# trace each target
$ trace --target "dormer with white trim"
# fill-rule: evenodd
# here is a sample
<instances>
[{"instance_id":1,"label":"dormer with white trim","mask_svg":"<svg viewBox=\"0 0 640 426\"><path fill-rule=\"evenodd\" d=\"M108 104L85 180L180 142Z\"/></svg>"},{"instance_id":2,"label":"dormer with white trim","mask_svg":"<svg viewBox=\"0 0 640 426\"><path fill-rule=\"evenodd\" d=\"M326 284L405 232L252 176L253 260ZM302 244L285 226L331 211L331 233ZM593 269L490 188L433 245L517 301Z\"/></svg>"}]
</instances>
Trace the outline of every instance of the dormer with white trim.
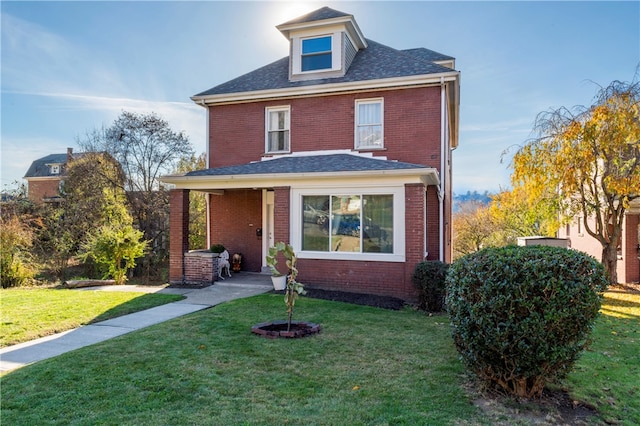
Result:
<instances>
[{"instance_id":1,"label":"dormer with white trim","mask_svg":"<svg viewBox=\"0 0 640 426\"><path fill-rule=\"evenodd\" d=\"M294 81L343 77L347 71L358 51L367 47L367 43L353 16L325 7L309 14L277 26L277 29L290 41L289 80Z\"/></svg>"}]
</instances>

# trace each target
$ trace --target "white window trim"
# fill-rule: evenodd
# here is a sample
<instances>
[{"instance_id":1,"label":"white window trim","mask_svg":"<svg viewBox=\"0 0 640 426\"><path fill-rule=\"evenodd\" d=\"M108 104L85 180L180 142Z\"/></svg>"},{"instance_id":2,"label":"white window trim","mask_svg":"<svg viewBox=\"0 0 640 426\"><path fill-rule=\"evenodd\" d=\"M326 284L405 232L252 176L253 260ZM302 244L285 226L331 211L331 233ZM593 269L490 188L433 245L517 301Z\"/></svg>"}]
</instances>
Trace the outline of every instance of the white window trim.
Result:
<instances>
[{"instance_id":1,"label":"white window trim","mask_svg":"<svg viewBox=\"0 0 640 426\"><path fill-rule=\"evenodd\" d=\"M354 111L354 150L369 150L384 149L384 98L371 98L369 99L359 99L355 100ZM381 109L381 145L379 146L372 145L368 146L359 146L358 133L359 124L358 119L359 116L358 111L359 105L364 104L378 104L379 102Z\"/></svg>"},{"instance_id":2,"label":"white window trim","mask_svg":"<svg viewBox=\"0 0 640 426\"><path fill-rule=\"evenodd\" d=\"M274 154L291 153L291 143L292 138L291 125L291 113L290 105L282 106L265 107L265 154ZM289 131L288 149L280 151L269 151L269 120L271 112L276 112L279 111L287 111L287 126L285 130Z\"/></svg>"},{"instance_id":3,"label":"white window trim","mask_svg":"<svg viewBox=\"0 0 640 426\"><path fill-rule=\"evenodd\" d=\"M314 74L337 71L341 69L342 50L340 32L332 32L334 33L311 34L307 36L302 36L294 38L292 44L292 75L301 75ZM329 68L316 70L302 71L302 41L308 39L321 38L323 37L331 37L331 46L332 66Z\"/></svg>"},{"instance_id":4,"label":"white window trim","mask_svg":"<svg viewBox=\"0 0 640 426\"><path fill-rule=\"evenodd\" d=\"M404 185L400 186L393 185L386 187L355 186L351 187L322 187L292 188L290 204L290 231L291 241L299 259L311 259L392 262L405 262L405 192ZM325 195L355 195L353 194L372 195L393 195L393 241L394 253L366 253L302 251L303 203L302 196Z\"/></svg>"}]
</instances>

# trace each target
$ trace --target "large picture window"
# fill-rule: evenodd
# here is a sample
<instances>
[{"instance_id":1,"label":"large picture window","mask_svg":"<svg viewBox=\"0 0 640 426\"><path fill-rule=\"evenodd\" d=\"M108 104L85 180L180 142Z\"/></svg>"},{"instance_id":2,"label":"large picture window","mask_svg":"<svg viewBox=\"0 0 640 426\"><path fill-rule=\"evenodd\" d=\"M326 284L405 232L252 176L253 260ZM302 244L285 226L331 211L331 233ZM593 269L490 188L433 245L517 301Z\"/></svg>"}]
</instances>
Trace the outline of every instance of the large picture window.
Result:
<instances>
[{"instance_id":1,"label":"large picture window","mask_svg":"<svg viewBox=\"0 0 640 426\"><path fill-rule=\"evenodd\" d=\"M302 197L303 210L302 215L302 251L331 252L366 253L394 253L394 215L393 194L342 194L340 195L310 195Z\"/></svg>"},{"instance_id":2,"label":"large picture window","mask_svg":"<svg viewBox=\"0 0 640 426\"><path fill-rule=\"evenodd\" d=\"M373 99L371 100L357 100L355 106L356 111L355 144L356 149L383 148L383 99Z\"/></svg>"},{"instance_id":3,"label":"large picture window","mask_svg":"<svg viewBox=\"0 0 640 426\"><path fill-rule=\"evenodd\" d=\"M266 109L266 153L290 152L290 109L287 105L286 107L270 107Z\"/></svg>"},{"instance_id":4,"label":"large picture window","mask_svg":"<svg viewBox=\"0 0 640 426\"><path fill-rule=\"evenodd\" d=\"M332 36L322 36L324 37L311 38L302 40L301 59L301 71L312 71L332 68Z\"/></svg>"}]
</instances>

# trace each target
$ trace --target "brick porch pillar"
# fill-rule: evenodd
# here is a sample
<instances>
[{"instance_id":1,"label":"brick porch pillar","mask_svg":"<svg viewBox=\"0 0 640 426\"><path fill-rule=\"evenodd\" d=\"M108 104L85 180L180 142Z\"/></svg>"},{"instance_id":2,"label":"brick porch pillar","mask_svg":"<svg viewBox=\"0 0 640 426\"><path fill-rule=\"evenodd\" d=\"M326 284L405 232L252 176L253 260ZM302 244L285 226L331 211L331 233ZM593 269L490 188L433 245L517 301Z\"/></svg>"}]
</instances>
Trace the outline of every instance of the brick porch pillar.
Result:
<instances>
[{"instance_id":1,"label":"brick porch pillar","mask_svg":"<svg viewBox=\"0 0 640 426\"><path fill-rule=\"evenodd\" d=\"M170 191L170 218L169 222L170 232L169 282L173 284L182 284L184 280L184 253L188 251L189 247L189 190L181 189L174 189Z\"/></svg>"},{"instance_id":2,"label":"brick porch pillar","mask_svg":"<svg viewBox=\"0 0 640 426\"><path fill-rule=\"evenodd\" d=\"M282 241L290 244L290 187L274 187L274 241L277 242Z\"/></svg>"}]
</instances>

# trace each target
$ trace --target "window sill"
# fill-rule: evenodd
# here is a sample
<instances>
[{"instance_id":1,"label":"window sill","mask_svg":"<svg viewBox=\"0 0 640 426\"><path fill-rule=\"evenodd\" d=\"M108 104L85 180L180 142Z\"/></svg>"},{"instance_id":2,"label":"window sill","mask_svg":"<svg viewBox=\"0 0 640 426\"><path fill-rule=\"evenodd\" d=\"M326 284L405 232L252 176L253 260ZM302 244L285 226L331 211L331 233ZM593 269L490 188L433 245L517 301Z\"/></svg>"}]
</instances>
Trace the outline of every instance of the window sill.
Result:
<instances>
[{"instance_id":1,"label":"window sill","mask_svg":"<svg viewBox=\"0 0 640 426\"><path fill-rule=\"evenodd\" d=\"M352 150L355 152L360 152L379 151L385 151L389 150L385 147L362 147L360 148L356 148Z\"/></svg>"},{"instance_id":2,"label":"window sill","mask_svg":"<svg viewBox=\"0 0 640 426\"><path fill-rule=\"evenodd\" d=\"M405 256L400 254L380 253L360 253L338 252L311 252L299 251L296 256L301 259L317 259L342 261L346 260L351 261L382 262L405 262Z\"/></svg>"}]
</instances>

